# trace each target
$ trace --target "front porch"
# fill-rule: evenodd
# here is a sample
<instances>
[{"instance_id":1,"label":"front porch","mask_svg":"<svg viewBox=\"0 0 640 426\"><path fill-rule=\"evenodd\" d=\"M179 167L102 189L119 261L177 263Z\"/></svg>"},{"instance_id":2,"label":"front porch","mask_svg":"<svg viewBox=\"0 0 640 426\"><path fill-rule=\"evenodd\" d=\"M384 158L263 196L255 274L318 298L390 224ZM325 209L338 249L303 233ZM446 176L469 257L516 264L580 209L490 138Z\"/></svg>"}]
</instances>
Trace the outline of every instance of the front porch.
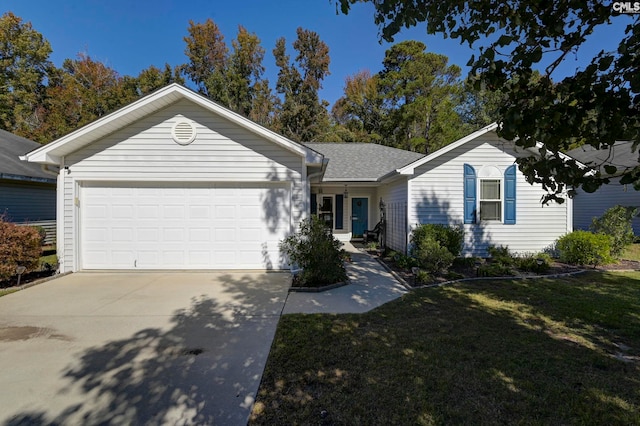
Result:
<instances>
[{"instance_id":1,"label":"front porch","mask_svg":"<svg viewBox=\"0 0 640 426\"><path fill-rule=\"evenodd\" d=\"M381 201L377 186L348 184L340 185L328 185L319 184L311 186L311 213L319 216L338 240L345 242L362 240L364 233L374 228L382 216Z\"/></svg>"}]
</instances>

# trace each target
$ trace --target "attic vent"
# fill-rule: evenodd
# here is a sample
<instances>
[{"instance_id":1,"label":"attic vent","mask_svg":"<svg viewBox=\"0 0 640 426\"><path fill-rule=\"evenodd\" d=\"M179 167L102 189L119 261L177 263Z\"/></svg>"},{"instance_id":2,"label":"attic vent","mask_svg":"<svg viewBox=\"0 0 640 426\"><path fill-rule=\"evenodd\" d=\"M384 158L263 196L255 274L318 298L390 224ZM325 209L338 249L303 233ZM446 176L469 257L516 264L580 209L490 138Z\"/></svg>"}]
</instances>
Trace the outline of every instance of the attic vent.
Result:
<instances>
[{"instance_id":1,"label":"attic vent","mask_svg":"<svg viewBox=\"0 0 640 426\"><path fill-rule=\"evenodd\" d=\"M172 129L172 136L175 142L181 145L187 145L193 142L196 136L196 131L195 126L190 122L184 121L180 121L175 123Z\"/></svg>"}]
</instances>

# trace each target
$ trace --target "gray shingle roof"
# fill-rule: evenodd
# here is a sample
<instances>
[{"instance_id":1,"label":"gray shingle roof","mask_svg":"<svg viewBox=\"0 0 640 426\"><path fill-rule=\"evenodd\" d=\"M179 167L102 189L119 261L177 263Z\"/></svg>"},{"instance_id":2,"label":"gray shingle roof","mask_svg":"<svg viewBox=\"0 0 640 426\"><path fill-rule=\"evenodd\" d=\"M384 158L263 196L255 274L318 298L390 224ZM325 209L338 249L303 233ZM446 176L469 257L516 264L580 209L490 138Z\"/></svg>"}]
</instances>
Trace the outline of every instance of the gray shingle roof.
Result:
<instances>
[{"instance_id":1,"label":"gray shingle roof","mask_svg":"<svg viewBox=\"0 0 640 426\"><path fill-rule=\"evenodd\" d=\"M633 141L618 141L609 149L604 149L598 150L588 145L571 150L567 154L572 157L588 166L597 167L603 165L612 165L618 168L619 171L640 165L639 152L632 149L633 145ZM604 170L600 170L604 173Z\"/></svg>"},{"instance_id":2,"label":"gray shingle roof","mask_svg":"<svg viewBox=\"0 0 640 426\"><path fill-rule=\"evenodd\" d=\"M0 129L0 177L6 179L29 180L36 181L55 182L55 177L43 171L39 164L25 162L20 160L19 156L23 155L41 146L39 143L21 137Z\"/></svg>"},{"instance_id":3,"label":"gray shingle roof","mask_svg":"<svg viewBox=\"0 0 640 426\"><path fill-rule=\"evenodd\" d=\"M407 165L423 157L422 154L370 143L326 143L315 142L304 144L308 147L324 155L329 160L323 181L360 181L364 182L371 181L376 181L390 172Z\"/></svg>"}]
</instances>

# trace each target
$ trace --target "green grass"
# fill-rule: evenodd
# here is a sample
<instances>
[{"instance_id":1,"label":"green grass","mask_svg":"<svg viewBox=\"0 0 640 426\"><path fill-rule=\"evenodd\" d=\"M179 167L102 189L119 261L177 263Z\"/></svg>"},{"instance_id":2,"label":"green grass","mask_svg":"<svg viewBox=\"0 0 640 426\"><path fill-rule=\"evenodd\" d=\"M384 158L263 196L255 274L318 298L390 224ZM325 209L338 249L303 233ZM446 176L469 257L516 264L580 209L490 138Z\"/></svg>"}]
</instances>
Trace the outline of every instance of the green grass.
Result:
<instances>
[{"instance_id":1,"label":"green grass","mask_svg":"<svg viewBox=\"0 0 640 426\"><path fill-rule=\"evenodd\" d=\"M621 257L624 259L631 260L640 261L640 244L636 243L627 246Z\"/></svg>"},{"instance_id":2,"label":"green grass","mask_svg":"<svg viewBox=\"0 0 640 426\"><path fill-rule=\"evenodd\" d=\"M250 424L340 424L359 425L417 424L640 424L640 272L602 273L593 272L572 278L466 282L444 287L416 290L398 300L363 315L286 315L281 319L267 364Z\"/></svg>"},{"instance_id":3,"label":"green grass","mask_svg":"<svg viewBox=\"0 0 640 426\"><path fill-rule=\"evenodd\" d=\"M57 256L55 252L51 254L45 256L41 256L39 259L39 264L41 265L45 265L43 264L48 263L50 265L56 265L57 263Z\"/></svg>"},{"instance_id":4,"label":"green grass","mask_svg":"<svg viewBox=\"0 0 640 426\"><path fill-rule=\"evenodd\" d=\"M0 297L1 297L8 294L18 291L17 289L0 289Z\"/></svg>"}]
</instances>

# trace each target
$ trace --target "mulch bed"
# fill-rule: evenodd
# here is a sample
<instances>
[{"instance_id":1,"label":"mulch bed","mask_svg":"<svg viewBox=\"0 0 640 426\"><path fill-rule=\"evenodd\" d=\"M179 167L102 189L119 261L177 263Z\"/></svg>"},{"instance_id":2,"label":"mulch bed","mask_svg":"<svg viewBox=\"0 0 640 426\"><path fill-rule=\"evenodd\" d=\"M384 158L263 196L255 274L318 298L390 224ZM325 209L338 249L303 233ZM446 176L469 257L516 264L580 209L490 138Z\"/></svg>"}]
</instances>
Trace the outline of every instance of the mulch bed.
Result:
<instances>
[{"instance_id":1,"label":"mulch bed","mask_svg":"<svg viewBox=\"0 0 640 426\"><path fill-rule=\"evenodd\" d=\"M415 277L411 270L400 268L391 258L382 256L373 250L368 253L375 257L406 282L411 287L417 287L437 284L463 279L477 278L478 276L476 267L456 268L454 267L449 270L459 276L455 278L440 276L432 277L430 281L425 283L421 282L416 282ZM580 267L566 264L554 261L548 271L543 274L538 274L530 272L514 271L514 275L510 276L514 278L552 276L558 275L586 270L609 271L636 270L640 270L640 262L628 260L621 260L613 264L599 266L595 268L588 266Z\"/></svg>"},{"instance_id":2,"label":"mulch bed","mask_svg":"<svg viewBox=\"0 0 640 426\"><path fill-rule=\"evenodd\" d=\"M20 287L38 280L49 277L53 276L55 274L55 270L44 270L40 271L35 271L23 274L20 280ZM8 289L18 287L18 278L19 277L15 276L11 278L6 280L0 280L0 289Z\"/></svg>"}]
</instances>

